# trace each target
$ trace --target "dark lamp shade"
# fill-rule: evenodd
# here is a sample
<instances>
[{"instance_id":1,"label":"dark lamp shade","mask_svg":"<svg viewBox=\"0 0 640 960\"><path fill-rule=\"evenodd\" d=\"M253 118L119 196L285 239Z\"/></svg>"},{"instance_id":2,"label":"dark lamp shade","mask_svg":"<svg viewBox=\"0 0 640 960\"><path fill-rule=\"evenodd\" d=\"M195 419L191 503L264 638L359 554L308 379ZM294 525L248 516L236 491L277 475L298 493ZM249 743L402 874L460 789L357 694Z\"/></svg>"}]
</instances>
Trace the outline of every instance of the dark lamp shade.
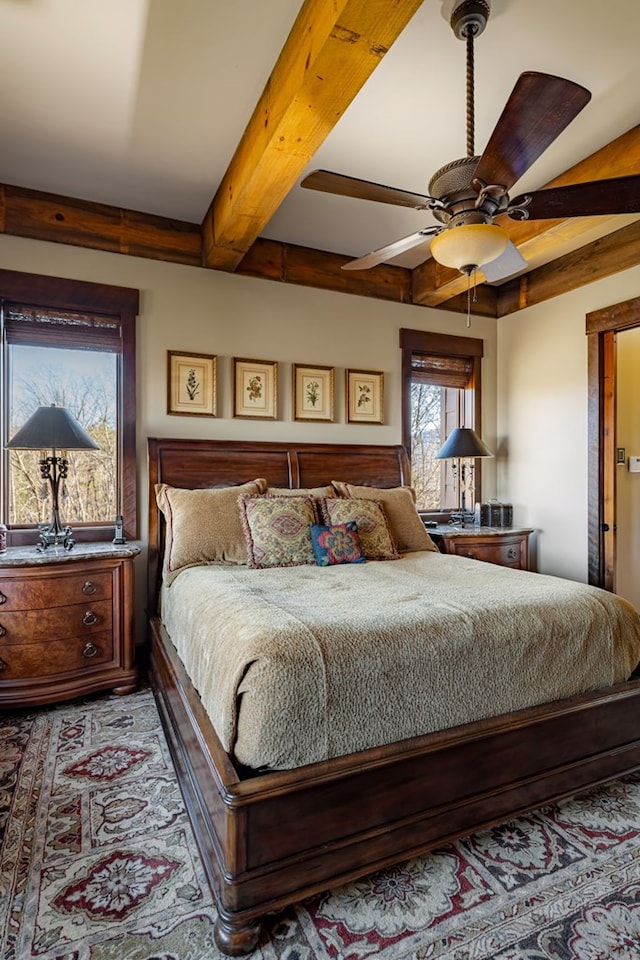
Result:
<instances>
[{"instance_id":1,"label":"dark lamp shade","mask_svg":"<svg viewBox=\"0 0 640 960\"><path fill-rule=\"evenodd\" d=\"M99 449L98 446L66 408L52 405L38 408L7 444L9 449L54 449L63 450L76 449Z\"/></svg>"},{"instance_id":2,"label":"dark lamp shade","mask_svg":"<svg viewBox=\"0 0 640 960\"><path fill-rule=\"evenodd\" d=\"M489 457L494 456L472 428L455 428L451 433L440 450L436 455L436 459Z\"/></svg>"}]
</instances>

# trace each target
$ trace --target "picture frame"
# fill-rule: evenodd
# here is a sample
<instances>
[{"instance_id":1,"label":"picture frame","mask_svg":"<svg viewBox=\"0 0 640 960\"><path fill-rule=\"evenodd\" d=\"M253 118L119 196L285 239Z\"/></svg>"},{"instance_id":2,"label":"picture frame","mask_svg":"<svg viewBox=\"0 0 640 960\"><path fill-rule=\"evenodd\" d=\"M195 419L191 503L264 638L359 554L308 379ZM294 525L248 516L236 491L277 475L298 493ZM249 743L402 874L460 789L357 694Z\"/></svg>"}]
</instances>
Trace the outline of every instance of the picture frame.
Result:
<instances>
[{"instance_id":1,"label":"picture frame","mask_svg":"<svg viewBox=\"0 0 640 960\"><path fill-rule=\"evenodd\" d=\"M334 368L320 365L311 365L293 364L292 378L293 382L293 420L301 421L334 422Z\"/></svg>"},{"instance_id":2,"label":"picture frame","mask_svg":"<svg viewBox=\"0 0 640 960\"><path fill-rule=\"evenodd\" d=\"M167 414L179 416L203 416L216 417L217 373L217 356L199 353L185 353L178 351L167 351Z\"/></svg>"},{"instance_id":3,"label":"picture frame","mask_svg":"<svg viewBox=\"0 0 640 960\"><path fill-rule=\"evenodd\" d=\"M384 372L353 369L347 369L345 373L346 379L345 387L346 409L346 418L348 423L361 423L380 424L384 423L383 408Z\"/></svg>"},{"instance_id":4,"label":"picture frame","mask_svg":"<svg viewBox=\"0 0 640 960\"><path fill-rule=\"evenodd\" d=\"M278 366L277 362L239 358L233 358L233 414L235 418L277 420L277 392Z\"/></svg>"}]
</instances>

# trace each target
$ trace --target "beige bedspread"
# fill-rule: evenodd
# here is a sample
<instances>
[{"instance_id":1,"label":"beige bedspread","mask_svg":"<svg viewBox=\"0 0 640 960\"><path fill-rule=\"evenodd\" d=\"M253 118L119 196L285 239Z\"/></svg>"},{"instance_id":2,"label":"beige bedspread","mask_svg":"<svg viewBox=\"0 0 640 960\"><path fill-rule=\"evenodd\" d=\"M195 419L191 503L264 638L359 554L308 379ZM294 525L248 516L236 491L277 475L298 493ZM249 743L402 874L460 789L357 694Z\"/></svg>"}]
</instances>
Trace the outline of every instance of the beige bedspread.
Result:
<instances>
[{"instance_id":1,"label":"beige bedspread","mask_svg":"<svg viewBox=\"0 0 640 960\"><path fill-rule=\"evenodd\" d=\"M607 592L583 584L430 552L411 553L396 561L337 566L255 570L244 567L201 567L184 570L162 594L163 620L225 748L242 763L255 768L286 769L607 686L628 678L640 659L640 617L630 604Z\"/></svg>"}]
</instances>

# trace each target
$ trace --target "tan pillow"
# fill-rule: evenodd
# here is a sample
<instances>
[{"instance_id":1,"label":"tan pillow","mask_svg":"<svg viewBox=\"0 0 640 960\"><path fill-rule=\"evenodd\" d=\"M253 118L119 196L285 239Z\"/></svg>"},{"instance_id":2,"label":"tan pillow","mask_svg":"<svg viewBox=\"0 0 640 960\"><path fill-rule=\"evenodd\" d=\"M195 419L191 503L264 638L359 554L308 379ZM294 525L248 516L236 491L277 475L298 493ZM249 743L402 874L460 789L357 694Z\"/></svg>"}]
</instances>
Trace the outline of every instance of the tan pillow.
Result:
<instances>
[{"instance_id":1,"label":"tan pillow","mask_svg":"<svg viewBox=\"0 0 640 960\"><path fill-rule=\"evenodd\" d=\"M280 488L268 487L266 492L267 496L311 496L315 499L319 499L325 497L337 497L336 491L332 485L308 488Z\"/></svg>"},{"instance_id":2,"label":"tan pillow","mask_svg":"<svg viewBox=\"0 0 640 960\"><path fill-rule=\"evenodd\" d=\"M238 507L238 498L245 494L261 494L266 490L267 482L264 478L232 487L190 490L157 483L155 490L157 503L165 518L166 524L165 554L163 575L166 583L170 584L180 570L186 567L216 562L247 564L247 550Z\"/></svg>"},{"instance_id":3,"label":"tan pillow","mask_svg":"<svg viewBox=\"0 0 640 960\"><path fill-rule=\"evenodd\" d=\"M317 522L315 503L313 497L269 496L257 496L243 495L237 501L247 547L248 566L255 569L316 564L311 535L311 526Z\"/></svg>"},{"instance_id":4,"label":"tan pillow","mask_svg":"<svg viewBox=\"0 0 640 960\"><path fill-rule=\"evenodd\" d=\"M382 503L386 514L390 530L397 548L400 552L421 551L433 551L437 552L437 548L427 532L415 506L415 495L412 487L377 488L350 484L333 480L333 485L340 496L354 498L375 500Z\"/></svg>"},{"instance_id":5,"label":"tan pillow","mask_svg":"<svg viewBox=\"0 0 640 960\"><path fill-rule=\"evenodd\" d=\"M387 560L398 559L398 554L393 541L382 504L373 500L336 497L338 498L325 498L319 501L319 509L324 523L328 525L336 525L355 521L363 554L366 560Z\"/></svg>"}]
</instances>

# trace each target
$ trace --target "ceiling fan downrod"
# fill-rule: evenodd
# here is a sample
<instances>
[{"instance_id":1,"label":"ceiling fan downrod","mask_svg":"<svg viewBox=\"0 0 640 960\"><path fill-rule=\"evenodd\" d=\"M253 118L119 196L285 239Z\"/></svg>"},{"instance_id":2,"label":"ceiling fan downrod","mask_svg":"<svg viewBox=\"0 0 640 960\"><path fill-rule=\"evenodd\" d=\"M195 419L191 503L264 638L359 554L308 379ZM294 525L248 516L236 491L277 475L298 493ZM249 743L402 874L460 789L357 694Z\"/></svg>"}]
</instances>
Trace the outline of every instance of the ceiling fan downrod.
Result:
<instances>
[{"instance_id":1,"label":"ceiling fan downrod","mask_svg":"<svg viewBox=\"0 0 640 960\"><path fill-rule=\"evenodd\" d=\"M467 157L473 157L475 152L475 110L474 101L475 97L474 78L474 39L483 32L490 14L490 6L488 0L464 0L454 8L451 16L450 23L456 38L466 41L466 117Z\"/></svg>"}]
</instances>

